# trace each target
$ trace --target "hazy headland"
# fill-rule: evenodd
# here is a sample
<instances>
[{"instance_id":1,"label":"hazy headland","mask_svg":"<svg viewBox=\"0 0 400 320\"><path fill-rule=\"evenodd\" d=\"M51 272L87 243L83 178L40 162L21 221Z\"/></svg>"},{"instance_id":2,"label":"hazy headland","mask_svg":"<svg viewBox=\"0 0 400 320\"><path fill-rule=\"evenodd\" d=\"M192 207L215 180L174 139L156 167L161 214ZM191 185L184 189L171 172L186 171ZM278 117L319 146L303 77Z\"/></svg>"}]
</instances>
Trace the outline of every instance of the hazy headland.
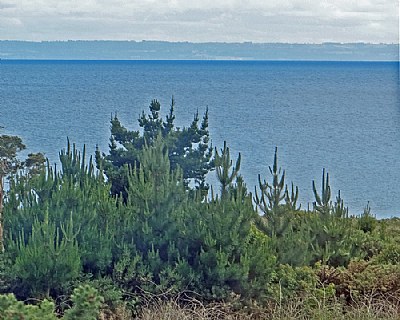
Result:
<instances>
[{"instance_id":1,"label":"hazy headland","mask_svg":"<svg viewBox=\"0 0 400 320\"><path fill-rule=\"evenodd\" d=\"M25 41L0 41L0 59L34 59L79 60L308 60L349 61L399 61L399 44L346 43L337 43L329 42L318 44L294 43L254 43L250 42L234 43L211 42L206 43L153 41L43 41L39 42Z\"/></svg>"}]
</instances>

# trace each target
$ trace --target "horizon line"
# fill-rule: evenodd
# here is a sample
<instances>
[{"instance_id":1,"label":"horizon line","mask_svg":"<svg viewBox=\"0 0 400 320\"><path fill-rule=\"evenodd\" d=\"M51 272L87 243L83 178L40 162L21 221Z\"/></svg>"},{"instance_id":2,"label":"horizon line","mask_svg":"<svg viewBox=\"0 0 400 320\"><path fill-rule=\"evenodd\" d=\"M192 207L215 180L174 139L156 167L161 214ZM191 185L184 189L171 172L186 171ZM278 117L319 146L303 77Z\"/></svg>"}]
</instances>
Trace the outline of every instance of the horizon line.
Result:
<instances>
[{"instance_id":1,"label":"horizon line","mask_svg":"<svg viewBox=\"0 0 400 320\"><path fill-rule=\"evenodd\" d=\"M0 61L27 61L38 62L42 61L44 62L48 61L55 62L310 62L345 63L400 63L400 60L345 60L303 59L73 59L51 58L38 58L34 59L30 58L13 58L9 59L9 58L0 57Z\"/></svg>"},{"instance_id":2,"label":"horizon line","mask_svg":"<svg viewBox=\"0 0 400 320\"><path fill-rule=\"evenodd\" d=\"M352 42L338 42L334 41L314 42L269 42L247 41L238 42L216 41L202 41L198 42L194 41L185 41L187 40L179 41L158 40L146 39L139 40L127 39L123 40L101 39L73 39L51 40L34 40L12 39L0 39L0 42L23 42L38 43L61 42L126 42L132 42L136 43L151 42L155 42L177 44L253 44L257 45L262 44L270 44L303 45L322 45L326 44L339 45L356 45L360 44L369 45L400 45L400 42L366 42L362 41Z\"/></svg>"}]
</instances>

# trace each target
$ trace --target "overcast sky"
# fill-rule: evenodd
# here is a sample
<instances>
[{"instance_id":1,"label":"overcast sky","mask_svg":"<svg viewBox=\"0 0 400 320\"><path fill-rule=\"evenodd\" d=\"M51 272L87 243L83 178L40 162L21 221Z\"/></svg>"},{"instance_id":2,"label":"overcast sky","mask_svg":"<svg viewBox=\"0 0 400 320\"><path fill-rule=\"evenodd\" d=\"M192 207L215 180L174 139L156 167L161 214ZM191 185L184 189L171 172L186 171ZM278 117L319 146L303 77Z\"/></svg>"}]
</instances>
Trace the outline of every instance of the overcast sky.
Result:
<instances>
[{"instance_id":1,"label":"overcast sky","mask_svg":"<svg viewBox=\"0 0 400 320\"><path fill-rule=\"evenodd\" d=\"M0 0L0 39L36 40L100 39L115 40L158 40L203 42L212 41L235 42L251 41L256 42L294 42L298 43L345 42L399 43L399 0L248 0L244 1L230 0L164 0L75 0L71 1L57 0Z\"/></svg>"}]
</instances>

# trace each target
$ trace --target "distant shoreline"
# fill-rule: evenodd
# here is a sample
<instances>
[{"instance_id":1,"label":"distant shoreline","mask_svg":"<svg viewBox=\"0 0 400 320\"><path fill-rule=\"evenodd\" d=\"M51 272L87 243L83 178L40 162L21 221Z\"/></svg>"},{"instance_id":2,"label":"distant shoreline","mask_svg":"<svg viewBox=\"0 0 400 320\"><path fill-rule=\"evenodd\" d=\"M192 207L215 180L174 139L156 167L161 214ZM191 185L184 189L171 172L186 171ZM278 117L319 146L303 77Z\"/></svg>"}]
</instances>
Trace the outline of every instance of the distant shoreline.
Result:
<instances>
[{"instance_id":1,"label":"distant shoreline","mask_svg":"<svg viewBox=\"0 0 400 320\"><path fill-rule=\"evenodd\" d=\"M5 60L115 60L184 60L207 61L211 60L226 61L399 61L399 44L343 43L302 44L296 43L254 43L250 42L236 43L224 43L218 42L200 43L153 41L84 41L80 40L74 41L44 41L40 42L5 40L0 40L0 59Z\"/></svg>"}]
</instances>

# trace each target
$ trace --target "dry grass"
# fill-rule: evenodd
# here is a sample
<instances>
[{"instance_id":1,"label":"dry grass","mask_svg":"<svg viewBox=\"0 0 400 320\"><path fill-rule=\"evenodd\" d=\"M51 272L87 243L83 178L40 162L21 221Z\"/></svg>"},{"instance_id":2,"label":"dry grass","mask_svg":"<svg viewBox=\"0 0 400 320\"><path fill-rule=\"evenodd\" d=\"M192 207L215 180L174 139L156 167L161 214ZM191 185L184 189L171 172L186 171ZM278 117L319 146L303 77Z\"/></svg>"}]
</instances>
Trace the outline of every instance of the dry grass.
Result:
<instances>
[{"instance_id":1,"label":"dry grass","mask_svg":"<svg viewBox=\"0 0 400 320\"><path fill-rule=\"evenodd\" d=\"M350 307L346 307L338 301L331 301L327 302L315 300L311 297L292 300L282 305L274 304L266 308L244 308L238 311L234 309L232 305L220 303L206 305L195 299L189 299L183 303L181 299L171 299L167 301L157 297L153 297L146 302L145 305L135 317L129 315L127 311L122 309L112 316L103 317L103 319L124 320L132 319L137 320L248 320L252 319L257 320L287 320L291 319L308 320L343 320L347 319L362 320L400 320L400 301L393 301L383 297L380 299L366 299L362 302L355 303Z\"/></svg>"}]
</instances>

